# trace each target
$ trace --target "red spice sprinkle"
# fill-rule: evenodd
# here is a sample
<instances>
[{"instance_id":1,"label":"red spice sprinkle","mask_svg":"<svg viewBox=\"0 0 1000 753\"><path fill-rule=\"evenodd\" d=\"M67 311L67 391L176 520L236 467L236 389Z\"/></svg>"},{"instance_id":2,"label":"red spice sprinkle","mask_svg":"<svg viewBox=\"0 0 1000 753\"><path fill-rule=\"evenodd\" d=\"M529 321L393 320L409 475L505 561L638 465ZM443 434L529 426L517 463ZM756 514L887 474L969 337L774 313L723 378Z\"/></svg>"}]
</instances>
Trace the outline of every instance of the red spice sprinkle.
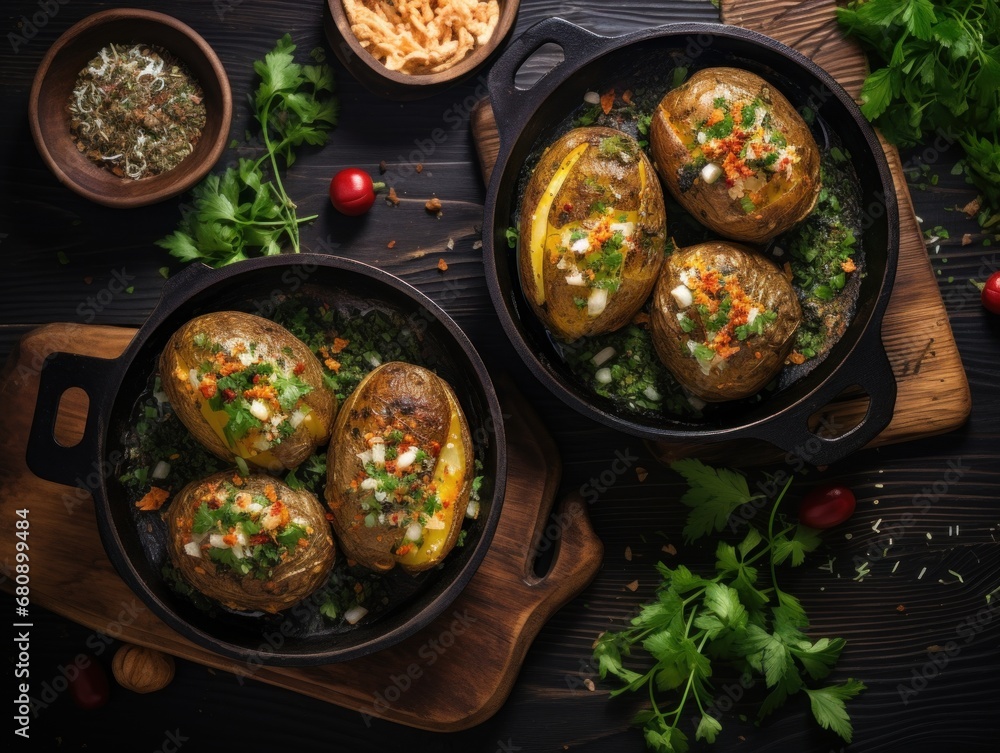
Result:
<instances>
[{"instance_id":1,"label":"red spice sprinkle","mask_svg":"<svg viewBox=\"0 0 1000 753\"><path fill-rule=\"evenodd\" d=\"M306 367L303 362L299 362L294 366L293 373L298 376L304 372Z\"/></svg>"}]
</instances>

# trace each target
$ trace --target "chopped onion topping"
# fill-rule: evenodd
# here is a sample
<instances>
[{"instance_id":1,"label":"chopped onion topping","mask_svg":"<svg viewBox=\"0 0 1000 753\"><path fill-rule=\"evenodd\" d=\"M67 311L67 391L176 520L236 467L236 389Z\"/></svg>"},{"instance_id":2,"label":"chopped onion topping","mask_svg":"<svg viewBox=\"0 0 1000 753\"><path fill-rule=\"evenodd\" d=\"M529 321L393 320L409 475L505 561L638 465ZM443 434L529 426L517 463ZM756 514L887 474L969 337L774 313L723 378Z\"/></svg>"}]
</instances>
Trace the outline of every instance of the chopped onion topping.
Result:
<instances>
[{"instance_id":1,"label":"chopped onion topping","mask_svg":"<svg viewBox=\"0 0 1000 753\"><path fill-rule=\"evenodd\" d=\"M368 612L367 608L357 605L348 609L344 614L344 618L347 623L353 625L360 621Z\"/></svg>"},{"instance_id":2,"label":"chopped onion topping","mask_svg":"<svg viewBox=\"0 0 1000 753\"><path fill-rule=\"evenodd\" d=\"M600 104L600 94L595 91L587 91L583 97L583 101L588 104L595 105Z\"/></svg>"},{"instance_id":3,"label":"chopped onion topping","mask_svg":"<svg viewBox=\"0 0 1000 753\"><path fill-rule=\"evenodd\" d=\"M357 456L361 461L363 466L373 462L373 458L371 450L367 450L357 454Z\"/></svg>"},{"instance_id":4,"label":"chopped onion topping","mask_svg":"<svg viewBox=\"0 0 1000 753\"><path fill-rule=\"evenodd\" d=\"M465 516L470 519L474 519L478 518L479 513L480 509L480 504L479 500L473 499L468 504L466 510Z\"/></svg>"},{"instance_id":5,"label":"chopped onion topping","mask_svg":"<svg viewBox=\"0 0 1000 753\"><path fill-rule=\"evenodd\" d=\"M671 294L679 307L685 309L691 306L693 302L693 297L689 288L686 285L682 284L674 288L671 292Z\"/></svg>"},{"instance_id":6,"label":"chopped onion topping","mask_svg":"<svg viewBox=\"0 0 1000 753\"><path fill-rule=\"evenodd\" d=\"M405 537L407 539L414 542L418 541L421 537L422 533L422 529L419 523L415 521L410 523L406 530Z\"/></svg>"},{"instance_id":7,"label":"chopped onion topping","mask_svg":"<svg viewBox=\"0 0 1000 753\"><path fill-rule=\"evenodd\" d=\"M599 383L605 385L611 383L613 379L611 369L607 367L605 367L598 370L595 374L595 380Z\"/></svg>"},{"instance_id":8,"label":"chopped onion topping","mask_svg":"<svg viewBox=\"0 0 1000 753\"><path fill-rule=\"evenodd\" d=\"M716 182L723 172L721 168L716 163L707 163L701 171L701 178L705 183L710 184Z\"/></svg>"},{"instance_id":9,"label":"chopped onion topping","mask_svg":"<svg viewBox=\"0 0 1000 753\"><path fill-rule=\"evenodd\" d=\"M565 276L565 281L567 285L577 287L585 287L587 283L582 273L579 269L574 269L571 273Z\"/></svg>"},{"instance_id":10,"label":"chopped onion topping","mask_svg":"<svg viewBox=\"0 0 1000 753\"><path fill-rule=\"evenodd\" d=\"M270 418L270 414L268 408L261 400L256 399L252 401L249 411L256 418L262 422L266 421Z\"/></svg>"},{"instance_id":11,"label":"chopped onion topping","mask_svg":"<svg viewBox=\"0 0 1000 753\"><path fill-rule=\"evenodd\" d=\"M191 556L200 558L202 556L200 547L199 542L191 541L185 544L184 549L185 553Z\"/></svg>"},{"instance_id":12,"label":"chopped onion topping","mask_svg":"<svg viewBox=\"0 0 1000 753\"><path fill-rule=\"evenodd\" d=\"M707 141L707 135L704 131L699 131L696 138L699 144L705 144Z\"/></svg>"},{"instance_id":13,"label":"chopped onion topping","mask_svg":"<svg viewBox=\"0 0 1000 753\"><path fill-rule=\"evenodd\" d=\"M588 314L593 317L602 314L606 307L608 300L608 290L601 288L596 288L592 290L588 299Z\"/></svg>"},{"instance_id":14,"label":"chopped onion topping","mask_svg":"<svg viewBox=\"0 0 1000 753\"><path fill-rule=\"evenodd\" d=\"M396 461L396 468L399 470L405 470L411 467L414 462L415 462L417 454L417 448L412 446L399 455Z\"/></svg>"},{"instance_id":15,"label":"chopped onion topping","mask_svg":"<svg viewBox=\"0 0 1000 753\"><path fill-rule=\"evenodd\" d=\"M749 309L747 316L747 324L752 324L757 317L759 313L759 309L757 307L753 307Z\"/></svg>"},{"instance_id":16,"label":"chopped onion topping","mask_svg":"<svg viewBox=\"0 0 1000 753\"><path fill-rule=\"evenodd\" d=\"M154 468L151 475L153 479L164 479L170 474L171 464L161 459Z\"/></svg>"},{"instance_id":17,"label":"chopped onion topping","mask_svg":"<svg viewBox=\"0 0 1000 753\"><path fill-rule=\"evenodd\" d=\"M189 370L189 379L192 386L195 390L199 390L200 382L197 370L193 368Z\"/></svg>"},{"instance_id":18,"label":"chopped onion topping","mask_svg":"<svg viewBox=\"0 0 1000 753\"><path fill-rule=\"evenodd\" d=\"M648 385L644 390L644 394L648 400L656 402L659 401L663 398L653 385Z\"/></svg>"},{"instance_id":19,"label":"chopped onion topping","mask_svg":"<svg viewBox=\"0 0 1000 753\"><path fill-rule=\"evenodd\" d=\"M301 424L305 417L305 413L300 409L294 411L290 417L289 422L292 428L297 428Z\"/></svg>"},{"instance_id":20,"label":"chopped onion topping","mask_svg":"<svg viewBox=\"0 0 1000 753\"><path fill-rule=\"evenodd\" d=\"M599 367L615 355L616 351L614 347L607 346L592 357L592 361L595 366Z\"/></svg>"},{"instance_id":21,"label":"chopped onion topping","mask_svg":"<svg viewBox=\"0 0 1000 753\"><path fill-rule=\"evenodd\" d=\"M211 547L215 548L226 549L230 548L228 544L225 543L223 534L211 534L209 537L209 543Z\"/></svg>"},{"instance_id":22,"label":"chopped onion topping","mask_svg":"<svg viewBox=\"0 0 1000 753\"><path fill-rule=\"evenodd\" d=\"M376 478L367 477L362 480L360 484L360 488L367 491L371 491L377 489L379 484Z\"/></svg>"},{"instance_id":23,"label":"chopped onion topping","mask_svg":"<svg viewBox=\"0 0 1000 753\"><path fill-rule=\"evenodd\" d=\"M385 447L380 437L376 437L379 441L373 443L371 448L372 458L372 462L377 466L385 466Z\"/></svg>"},{"instance_id":24,"label":"chopped onion topping","mask_svg":"<svg viewBox=\"0 0 1000 753\"><path fill-rule=\"evenodd\" d=\"M569 249L578 254L583 255L588 251L590 247L589 238L585 237L574 241Z\"/></svg>"}]
</instances>

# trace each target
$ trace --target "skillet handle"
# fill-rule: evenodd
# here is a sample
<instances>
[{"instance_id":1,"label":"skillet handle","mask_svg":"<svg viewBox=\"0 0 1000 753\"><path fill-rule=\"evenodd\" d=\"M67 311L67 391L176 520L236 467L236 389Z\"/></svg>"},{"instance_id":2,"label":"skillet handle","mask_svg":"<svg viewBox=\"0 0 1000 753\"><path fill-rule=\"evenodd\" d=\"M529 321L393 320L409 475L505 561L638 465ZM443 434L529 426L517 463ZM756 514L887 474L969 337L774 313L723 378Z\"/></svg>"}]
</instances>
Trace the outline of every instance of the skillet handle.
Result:
<instances>
[{"instance_id":1,"label":"skillet handle","mask_svg":"<svg viewBox=\"0 0 1000 753\"><path fill-rule=\"evenodd\" d=\"M502 140L508 134L520 132L521 122L527 115L529 102L540 101L557 86L562 77L550 75L567 67L572 67L593 54L595 48L613 40L608 37L600 36L558 17L552 17L544 20L531 27L513 41L493 66L487 78L491 104ZM515 86L515 77L522 65L545 43L555 43L563 49L564 59L547 72L530 89L520 89Z\"/></svg>"},{"instance_id":2,"label":"skillet handle","mask_svg":"<svg viewBox=\"0 0 1000 753\"><path fill-rule=\"evenodd\" d=\"M103 396L108 389L109 379L115 360L58 352L52 354L44 363L40 374L37 400L27 443L26 460L29 469L40 478L69 486L78 486L92 492L99 486L101 469L97 462L98 445L103 419ZM54 432L62 395L73 386L80 388L88 395L89 403L82 438L75 446L64 446L55 439ZM96 484L91 477L96 471L98 480Z\"/></svg>"},{"instance_id":3,"label":"skillet handle","mask_svg":"<svg viewBox=\"0 0 1000 753\"><path fill-rule=\"evenodd\" d=\"M890 361L881 340L879 332L856 345L858 352L851 355L852 368L841 374L835 375L802 405L786 417L770 425L773 434L764 438L786 451L789 459L797 458L816 466L828 465L860 449L877 436L890 423L895 405L897 386ZM855 385L859 386L869 397L868 410L858 424L840 436L826 437L810 430L806 424L808 418L824 408L844 390Z\"/></svg>"}]
</instances>

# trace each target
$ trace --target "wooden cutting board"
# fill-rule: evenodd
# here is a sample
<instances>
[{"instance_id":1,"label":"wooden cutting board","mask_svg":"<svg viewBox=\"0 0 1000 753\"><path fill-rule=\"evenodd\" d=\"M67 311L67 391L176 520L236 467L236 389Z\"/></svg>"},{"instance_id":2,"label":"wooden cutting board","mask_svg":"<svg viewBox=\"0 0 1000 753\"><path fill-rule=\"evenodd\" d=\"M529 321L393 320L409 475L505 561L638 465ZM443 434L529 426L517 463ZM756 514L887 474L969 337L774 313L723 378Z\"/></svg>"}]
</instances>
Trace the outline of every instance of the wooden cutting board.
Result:
<instances>
[{"instance_id":1,"label":"wooden cutting board","mask_svg":"<svg viewBox=\"0 0 1000 753\"><path fill-rule=\"evenodd\" d=\"M882 335L897 382L897 398L892 422L867 446L875 447L953 431L964 423L972 408L968 381L914 212L898 150L882 140L893 177L898 201L900 228L899 260L893 294L883 321ZM762 32L800 51L830 73L856 99L868 70L865 55L855 43L844 38L836 22L834 1L806 2L799 0L720 0L722 22ZM785 455L770 444L726 442L709 445L648 443L653 454L664 463L693 454L707 461L739 465L773 462ZM472 127L480 163L487 183L499 152L499 136L489 99L481 101L472 114ZM834 426L853 427L866 412L866 399L848 397L831 403L814 420Z\"/></svg>"},{"instance_id":2,"label":"wooden cutting board","mask_svg":"<svg viewBox=\"0 0 1000 753\"><path fill-rule=\"evenodd\" d=\"M0 439L0 528L14 532L17 508L30 510L31 603L130 643L153 647L168 653L409 726L438 731L456 731L480 723L496 712L507 698L528 648L544 623L593 579L601 565L603 546L592 530L581 498L565 498L559 505L561 536L548 574L535 576L532 542L547 524L560 479L561 462L554 443L532 409L508 382L498 381L508 440L508 476L501 518L489 552L463 593L433 624L396 646L350 662L305 668L257 668L218 655L186 640L149 612L116 573L104 552L89 498L81 504L75 490L36 478L25 465L24 452L38 390L38 372L47 354L58 350L113 359L123 351L135 330L114 327L52 324L26 334L0 374L0 404L6 406L5 430ZM69 390L63 398L55 435L66 445L81 437L87 407L81 391ZM11 592L15 537L7 536L0 553L6 580L3 588Z\"/></svg>"}]
</instances>

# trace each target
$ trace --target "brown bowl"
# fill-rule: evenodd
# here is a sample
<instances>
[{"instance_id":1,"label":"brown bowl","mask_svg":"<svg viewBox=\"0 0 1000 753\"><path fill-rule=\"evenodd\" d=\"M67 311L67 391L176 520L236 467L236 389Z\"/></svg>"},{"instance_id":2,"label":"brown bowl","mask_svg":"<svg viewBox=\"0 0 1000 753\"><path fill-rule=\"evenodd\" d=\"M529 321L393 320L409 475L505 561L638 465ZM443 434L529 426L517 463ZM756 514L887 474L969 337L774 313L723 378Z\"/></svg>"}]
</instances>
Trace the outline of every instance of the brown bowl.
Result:
<instances>
[{"instance_id":1,"label":"brown bowl","mask_svg":"<svg viewBox=\"0 0 1000 753\"><path fill-rule=\"evenodd\" d=\"M389 69L362 46L352 30L342 0L327 0L324 15L324 28L329 44L340 61L357 80L374 93L392 100L414 100L431 96L473 75L493 59L509 38L516 21L520 0L499 0L499 20L487 44L476 49L459 63L441 72L425 74L409 74Z\"/></svg>"},{"instance_id":2,"label":"brown bowl","mask_svg":"<svg viewBox=\"0 0 1000 753\"><path fill-rule=\"evenodd\" d=\"M217 162L227 144L232 114L232 99L230 85L223 65L206 41L187 25L165 14L139 9L112 9L89 16L68 29L50 48L36 72L29 99L29 117L33 138L43 159L61 183L82 196L102 205L122 208L142 206L165 200L186 191L204 177ZM70 132L70 115L66 107L79 73L101 48L110 43L139 43L162 47L183 62L202 87L206 109L206 124L192 153L173 169L150 177L138 179L122 178L99 166L78 151Z\"/></svg>"}]
</instances>

